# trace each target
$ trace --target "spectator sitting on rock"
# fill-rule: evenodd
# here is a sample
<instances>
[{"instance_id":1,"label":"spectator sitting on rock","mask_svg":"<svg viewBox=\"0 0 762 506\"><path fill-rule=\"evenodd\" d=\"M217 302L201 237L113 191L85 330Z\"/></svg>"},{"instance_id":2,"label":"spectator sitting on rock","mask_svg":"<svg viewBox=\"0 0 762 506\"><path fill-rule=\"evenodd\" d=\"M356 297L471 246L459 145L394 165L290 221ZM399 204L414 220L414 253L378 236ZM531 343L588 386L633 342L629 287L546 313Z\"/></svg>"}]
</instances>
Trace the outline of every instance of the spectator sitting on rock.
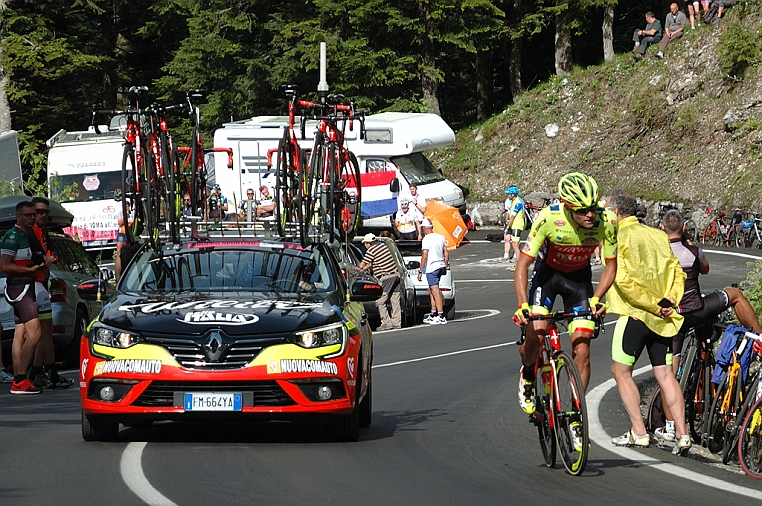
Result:
<instances>
[{"instance_id":1,"label":"spectator sitting on rock","mask_svg":"<svg viewBox=\"0 0 762 506\"><path fill-rule=\"evenodd\" d=\"M633 36L634 46L634 57L639 60L643 58L649 44L656 43L661 40L662 32L661 22L657 20L653 12L650 11L645 14L646 25L645 29L636 29Z\"/></svg>"},{"instance_id":2,"label":"spectator sitting on rock","mask_svg":"<svg viewBox=\"0 0 762 506\"><path fill-rule=\"evenodd\" d=\"M666 17L664 25L664 33L660 43L659 44L659 50L655 55L659 59L663 58L665 49L667 45L682 37L685 27L687 23L687 19L684 13L680 11L676 3L672 3L670 6L670 12Z\"/></svg>"}]
</instances>

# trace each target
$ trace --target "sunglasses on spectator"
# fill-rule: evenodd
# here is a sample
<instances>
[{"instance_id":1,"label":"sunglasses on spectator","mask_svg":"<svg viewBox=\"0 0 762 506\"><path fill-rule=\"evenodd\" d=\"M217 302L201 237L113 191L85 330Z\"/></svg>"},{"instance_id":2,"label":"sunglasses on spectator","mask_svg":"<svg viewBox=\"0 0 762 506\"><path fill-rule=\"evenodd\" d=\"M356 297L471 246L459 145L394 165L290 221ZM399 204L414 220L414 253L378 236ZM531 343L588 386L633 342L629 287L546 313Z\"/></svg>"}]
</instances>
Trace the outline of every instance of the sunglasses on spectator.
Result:
<instances>
[{"instance_id":1,"label":"sunglasses on spectator","mask_svg":"<svg viewBox=\"0 0 762 506\"><path fill-rule=\"evenodd\" d=\"M590 207L575 209L573 212L578 215L585 215L589 213L593 213L597 210L597 206L592 206Z\"/></svg>"},{"instance_id":2,"label":"sunglasses on spectator","mask_svg":"<svg viewBox=\"0 0 762 506\"><path fill-rule=\"evenodd\" d=\"M37 209L36 212L37 215L44 215L49 213L49 209Z\"/></svg>"}]
</instances>

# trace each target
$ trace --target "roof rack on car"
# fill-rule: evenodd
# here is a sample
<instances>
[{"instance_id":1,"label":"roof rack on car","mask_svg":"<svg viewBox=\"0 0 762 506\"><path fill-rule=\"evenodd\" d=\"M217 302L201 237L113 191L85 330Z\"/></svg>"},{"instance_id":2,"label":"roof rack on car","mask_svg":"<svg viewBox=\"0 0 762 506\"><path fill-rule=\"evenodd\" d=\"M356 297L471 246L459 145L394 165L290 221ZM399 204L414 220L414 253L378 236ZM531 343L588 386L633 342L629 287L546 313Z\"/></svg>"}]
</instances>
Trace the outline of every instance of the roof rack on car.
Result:
<instances>
[{"instance_id":1,"label":"roof rack on car","mask_svg":"<svg viewBox=\"0 0 762 506\"><path fill-rule=\"evenodd\" d=\"M287 222L281 231L277 222L271 219L248 221L243 220L233 221L223 221L219 220L205 221L198 216L183 217L179 224L180 238L187 239L232 238L236 237L245 238L278 238L300 242L301 225L296 222ZM327 234L321 234L316 227L309 227L307 237L311 243L327 242ZM171 244L171 237L167 229L160 236L160 243Z\"/></svg>"}]
</instances>

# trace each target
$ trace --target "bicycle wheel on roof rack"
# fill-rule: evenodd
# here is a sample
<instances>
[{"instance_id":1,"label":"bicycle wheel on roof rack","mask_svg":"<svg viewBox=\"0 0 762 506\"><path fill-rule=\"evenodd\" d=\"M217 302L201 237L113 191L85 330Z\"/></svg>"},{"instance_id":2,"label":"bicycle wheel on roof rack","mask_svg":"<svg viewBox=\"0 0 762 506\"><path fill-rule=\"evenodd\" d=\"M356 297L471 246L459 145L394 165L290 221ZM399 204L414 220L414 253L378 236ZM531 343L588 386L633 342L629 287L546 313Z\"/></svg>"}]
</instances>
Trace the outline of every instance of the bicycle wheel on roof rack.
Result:
<instances>
[{"instance_id":1,"label":"bicycle wheel on roof rack","mask_svg":"<svg viewBox=\"0 0 762 506\"><path fill-rule=\"evenodd\" d=\"M125 237L125 242L130 245L137 240L142 231L143 217L143 209L141 200L140 189L142 185L140 172L138 169L145 158L136 156L135 146L131 143L126 143L123 151L122 168L122 213L123 225Z\"/></svg>"},{"instance_id":2,"label":"bicycle wheel on roof rack","mask_svg":"<svg viewBox=\"0 0 762 506\"><path fill-rule=\"evenodd\" d=\"M158 247L160 234L161 204L160 194L161 182L157 173L155 161L153 156L148 156L145 165L144 179L146 184L142 192L143 196L144 212L145 217L149 243L154 249Z\"/></svg>"},{"instance_id":3,"label":"bicycle wheel on roof rack","mask_svg":"<svg viewBox=\"0 0 762 506\"><path fill-rule=\"evenodd\" d=\"M338 229L342 239L348 241L352 240L360 226L361 218L362 192L359 165L354 154L341 148L339 157L344 159L341 165L341 170L338 176L338 191L335 209L336 213L336 223L340 225Z\"/></svg>"},{"instance_id":4,"label":"bicycle wheel on roof rack","mask_svg":"<svg viewBox=\"0 0 762 506\"><path fill-rule=\"evenodd\" d=\"M169 224L171 238L174 244L179 243L180 229L180 218L183 213L183 190L181 184L179 155L176 144L172 143L168 161L166 167L168 167L168 213L167 220Z\"/></svg>"},{"instance_id":5,"label":"bicycle wheel on roof rack","mask_svg":"<svg viewBox=\"0 0 762 506\"><path fill-rule=\"evenodd\" d=\"M325 182L326 168L328 164L327 155L327 150L322 142L322 135L318 132L310 158L307 185L306 183L307 212L304 218L317 233L320 236L329 232L330 222L329 216L327 212L328 202L327 188Z\"/></svg>"}]
</instances>

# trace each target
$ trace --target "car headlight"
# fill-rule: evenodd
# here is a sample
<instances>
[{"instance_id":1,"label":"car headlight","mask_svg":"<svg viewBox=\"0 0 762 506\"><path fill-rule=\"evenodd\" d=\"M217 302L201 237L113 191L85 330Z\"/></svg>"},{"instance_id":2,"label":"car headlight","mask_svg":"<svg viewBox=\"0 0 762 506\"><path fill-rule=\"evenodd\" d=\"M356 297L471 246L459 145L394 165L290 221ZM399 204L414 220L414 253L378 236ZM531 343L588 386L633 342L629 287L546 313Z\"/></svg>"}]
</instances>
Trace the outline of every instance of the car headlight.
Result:
<instances>
[{"instance_id":1,"label":"car headlight","mask_svg":"<svg viewBox=\"0 0 762 506\"><path fill-rule=\"evenodd\" d=\"M346 341L346 329L343 324L338 323L329 326L298 332L293 335L292 342L304 348L315 348L340 344L343 346Z\"/></svg>"},{"instance_id":2,"label":"car headlight","mask_svg":"<svg viewBox=\"0 0 762 506\"><path fill-rule=\"evenodd\" d=\"M142 338L138 335L120 330L99 326L93 330L92 338L93 344L98 344L116 348L128 348L142 341Z\"/></svg>"}]
</instances>

